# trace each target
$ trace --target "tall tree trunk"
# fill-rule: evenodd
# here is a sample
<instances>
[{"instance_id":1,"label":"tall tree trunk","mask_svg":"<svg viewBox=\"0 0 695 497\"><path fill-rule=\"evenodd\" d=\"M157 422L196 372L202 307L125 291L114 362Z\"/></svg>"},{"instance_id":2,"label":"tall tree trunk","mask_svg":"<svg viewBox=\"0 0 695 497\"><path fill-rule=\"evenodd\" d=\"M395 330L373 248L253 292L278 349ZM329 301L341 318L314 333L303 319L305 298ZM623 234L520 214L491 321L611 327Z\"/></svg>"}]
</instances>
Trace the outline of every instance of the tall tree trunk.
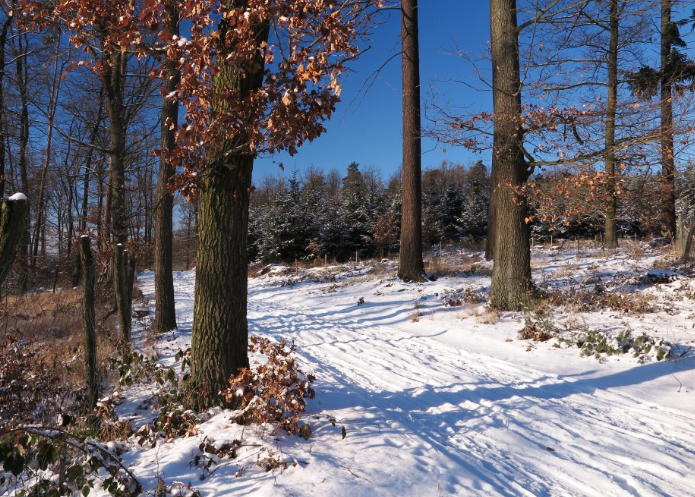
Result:
<instances>
[{"instance_id":1,"label":"tall tree trunk","mask_svg":"<svg viewBox=\"0 0 695 497\"><path fill-rule=\"evenodd\" d=\"M194 311L191 352L191 392L196 396L190 400L199 407L220 403L218 392L226 385L229 377L248 365L247 287L248 283L247 239L250 190L254 155L224 152L235 149L235 143L223 143L221 154L213 159L204 173L203 188L199 198L199 218ZM239 97L242 101L262 85L265 57L259 50L254 61L255 72L248 72L243 79L231 68L222 69L215 83L217 89L235 85L239 90ZM269 26L265 22L256 28L256 41L259 46L268 40ZM231 103L213 95L212 109L213 113ZM227 0L222 6L226 9L242 6L243 1ZM228 27L223 20L220 25L220 39L224 40Z\"/></svg>"},{"instance_id":2,"label":"tall tree trunk","mask_svg":"<svg viewBox=\"0 0 695 497\"><path fill-rule=\"evenodd\" d=\"M532 289L530 262L529 230L526 221L527 210L526 203L518 197L518 190L529 178L522 147L523 133L521 119L522 114L516 0L491 0L490 5L492 61L493 71L493 96L494 118L493 169L497 169L498 188L496 198L496 209L493 274L489 301L494 307L502 309L518 309L526 303Z\"/></svg>"},{"instance_id":3,"label":"tall tree trunk","mask_svg":"<svg viewBox=\"0 0 695 497\"><path fill-rule=\"evenodd\" d=\"M399 265L398 277L405 281L424 281L424 266L422 257L421 168L421 129L418 21L418 9L417 0L403 0L401 8L402 71L403 81L403 143L402 208Z\"/></svg>"},{"instance_id":4,"label":"tall tree trunk","mask_svg":"<svg viewBox=\"0 0 695 497\"><path fill-rule=\"evenodd\" d=\"M166 71L161 116L161 151L157 185L157 199L155 209L154 263L155 279L155 316L154 329L155 333L163 333L176 328L176 322L173 277L173 197L168 188L168 184L175 171L170 159L175 146L175 136L178 119L178 101L167 96L175 91L180 81L180 75L177 61L167 59L165 63ZM179 35L178 16L175 3L167 4L167 31L173 35Z\"/></svg>"},{"instance_id":5,"label":"tall tree trunk","mask_svg":"<svg viewBox=\"0 0 695 497\"><path fill-rule=\"evenodd\" d=\"M8 32L13 20L13 16L11 14L7 16L0 32L0 199L4 196L6 179L6 138L7 134L5 102L4 81L6 67L5 56L5 50Z\"/></svg>"},{"instance_id":6,"label":"tall tree trunk","mask_svg":"<svg viewBox=\"0 0 695 497\"><path fill-rule=\"evenodd\" d=\"M99 389L96 348L97 347L95 327L95 300L94 296L95 278L95 266L90 247L90 239L87 235L82 235L80 242L81 251L83 296L82 309L82 319L85 344L86 394L86 407L93 409L97 402Z\"/></svg>"},{"instance_id":7,"label":"tall tree trunk","mask_svg":"<svg viewBox=\"0 0 695 497\"><path fill-rule=\"evenodd\" d=\"M28 152L29 132L28 93L28 72L25 57L28 50L27 45L26 35L21 33L17 36L18 52L16 56L16 62L17 82L19 90L21 106L20 117L19 148L19 154L18 163L21 182L21 190L30 197L28 174ZM19 285L22 293L27 292L29 280L29 258L31 215L31 204L28 200L25 210L25 216L26 220L20 243L19 253L21 258L22 272Z\"/></svg>"},{"instance_id":8,"label":"tall tree trunk","mask_svg":"<svg viewBox=\"0 0 695 497\"><path fill-rule=\"evenodd\" d=\"M661 0L661 93L660 97L661 117L661 150L662 160L661 183L661 212L660 227L662 234L673 238L676 234L675 185L674 135L673 126L673 88L670 71L667 69L669 65L672 46L673 25L671 19L671 0Z\"/></svg>"},{"instance_id":9,"label":"tall tree trunk","mask_svg":"<svg viewBox=\"0 0 695 497\"><path fill-rule=\"evenodd\" d=\"M617 175L615 149L616 121L618 74L618 57L619 23L618 0L610 0L610 38L608 54L608 95L606 115L605 142L605 170L607 177L607 186L609 198L604 215L604 241L606 248L614 249L618 246L616 226L617 198L616 194L617 180Z\"/></svg>"},{"instance_id":10,"label":"tall tree trunk","mask_svg":"<svg viewBox=\"0 0 695 497\"><path fill-rule=\"evenodd\" d=\"M125 69L125 51L113 52L104 63L103 79L110 124L109 182L110 186L109 196L110 208L109 212L112 242L115 247L112 263L113 286L116 304L118 311L118 320L123 338L129 342L131 331L131 317L128 313L129 305L126 301L128 293L126 286L126 270L124 258L118 256L118 246L124 246L127 236L125 189L125 166L126 130L124 99Z\"/></svg>"}]
</instances>

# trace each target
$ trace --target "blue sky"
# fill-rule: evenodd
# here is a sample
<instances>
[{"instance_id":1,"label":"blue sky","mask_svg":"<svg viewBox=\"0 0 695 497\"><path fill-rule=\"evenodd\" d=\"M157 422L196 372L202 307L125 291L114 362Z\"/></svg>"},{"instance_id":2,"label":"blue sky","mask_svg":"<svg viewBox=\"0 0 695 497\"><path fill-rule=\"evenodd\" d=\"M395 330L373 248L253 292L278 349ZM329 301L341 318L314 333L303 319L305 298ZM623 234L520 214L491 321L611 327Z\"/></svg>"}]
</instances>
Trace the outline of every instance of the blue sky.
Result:
<instances>
[{"instance_id":1,"label":"blue sky","mask_svg":"<svg viewBox=\"0 0 695 497\"><path fill-rule=\"evenodd\" d=\"M400 50L400 16L394 11L386 23L378 27L369 43L372 47L352 67L352 71L343 82L342 101L327 126L327 132L313 142L304 145L294 157L284 153L272 158L258 158L254 168L254 180L280 172L277 162L283 163L286 175L295 170L301 173L310 164L327 171L334 168L343 173L349 163L356 161L362 165L376 167L385 179L401 168L401 61L399 56L390 61L370 88L361 96L357 96L367 79L391 56ZM446 102L453 106L466 106L467 111L492 108L491 93L478 92L451 80L464 80L481 87L470 64L452 52L457 48L476 56L484 55L489 39L489 2L477 0L420 0L420 47L423 108L432 93L436 93L438 103ZM438 166L444 160L468 165L482 158L462 148L440 147L432 140L424 139L423 144L423 168ZM489 62L483 61L480 65L488 69Z\"/></svg>"}]
</instances>

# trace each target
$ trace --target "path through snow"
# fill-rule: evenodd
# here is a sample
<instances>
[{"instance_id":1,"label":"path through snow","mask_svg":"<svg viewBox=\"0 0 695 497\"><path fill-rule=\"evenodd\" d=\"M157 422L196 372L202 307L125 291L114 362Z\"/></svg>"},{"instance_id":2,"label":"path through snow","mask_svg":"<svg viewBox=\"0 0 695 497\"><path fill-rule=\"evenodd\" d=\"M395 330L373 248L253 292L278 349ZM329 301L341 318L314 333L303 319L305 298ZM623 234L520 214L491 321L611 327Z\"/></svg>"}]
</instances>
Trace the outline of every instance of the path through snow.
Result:
<instances>
[{"instance_id":1,"label":"path through snow","mask_svg":"<svg viewBox=\"0 0 695 497\"><path fill-rule=\"evenodd\" d=\"M599 364L595 359L579 358L576 349L545 351L549 358L524 351L496 336L497 346L483 346L489 336L459 318L422 319L420 323L410 323L413 298L422 298L423 286L378 282L373 279L325 292L331 286L305 282L294 288L270 286L259 280L250 281L249 318L251 333L295 340L302 368L316 375L317 398L309 404L309 409L322 415L311 419L316 434L307 442L296 437L284 439L280 447L286 457L297 459L302 464L274 474L259 474L223 481L194 482L195 487L210 495L363 496L695 496L695 429L693 357L677 362ZM180 326L185 342L191 325L193 273L182 273L177 281ZM355 303L360 296L379 288L362 307ZM146 295L150 289L151 272L140 277ZM676 373L684 386L679 393L671 374ZM341 440L339 426L347 427L347 439ZM331 427L327 415L338 419L338 428Z\"/></svg>"}]
</instances>

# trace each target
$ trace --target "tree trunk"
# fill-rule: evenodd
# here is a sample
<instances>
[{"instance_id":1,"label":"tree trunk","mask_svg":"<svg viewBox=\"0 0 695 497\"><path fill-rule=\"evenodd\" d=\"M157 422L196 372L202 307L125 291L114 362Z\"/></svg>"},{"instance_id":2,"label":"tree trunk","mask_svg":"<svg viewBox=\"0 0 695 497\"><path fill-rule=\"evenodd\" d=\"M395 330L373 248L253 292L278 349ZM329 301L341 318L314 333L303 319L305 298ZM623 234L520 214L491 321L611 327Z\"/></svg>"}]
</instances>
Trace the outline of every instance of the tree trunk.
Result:
<instances>
[{"instance_id":1,"label":"tree trunk","mask_svg":"<svg viewBox=\"0 0 695 497\"><path fill-rule=\"evenodd\" d=\"M618 247L616 225L617 199L616 193L617 179L615 148L616 120L618 76L618 57L619 23L618 0L610 0L610 38L608 54L608 95L606 115L605 144L605 170L607 177L607 187L609 199L605 210L604 219L605 247L609 249L614 249Z\"/></svg>"},{"instance_id":2,"label":"tree trunk","mask_svg":"<svg viewBox=\"0 0 695 497\"><path fill-rule=\"evenodd\" d=\"M199 196L197 259L191 354L191 393L196 397L189 399L199 408L219 403L219 391L226 386L228 378L241 368L249 366L248 355L247 298L248 281L247 240L250 189L254 156L252 150L247 154L231 153L237 143L223 142L217 151L221 153L211 160L204 173L202 190ZM232 85L239 89L239 98L242 102L252 92L262 86L265 56L259 49L253 62L256 70L241 78L233 68L224 68L214 82L217 89ZM256 42L259 47L268 40L269 25L265 22L256 28ZM214 113L231 103L213 94L212 109ZM246 2L228 0L223 5L224 9L240 7ZM228 27L223 20L220 25L220 39L224 40Z\"/></svg>"},{"instance_id":3,"label":"tree trunk","mask_svg":"<svg viewBox=\"0 0 695 497\"><path fill-rule=\"evenodd\" d=\"M6 172L6 143L7 129L5 103L4 80L6 64L5 61L5 48L7 41L8 32L13 20L13 15L8 15L2 26L0 33L0 199L4 196L6 179L5 176Z\"/></svg>"},{"instance_id":4,"label":"tree trunk","mask_svg":"<svg viewBox=\"0 0 695 497\"><path fill-rule=\"evenodd\" d=\"M95 267L90 246L90 238L84 234L80 239L82 270L83 300L82 311L82 321L85 340L86 399L85 397L86 408L92 409L96 406L99 390L99 385L97 367L95 319L95 301L94 297L95 277Z\"/></svg>"},{"instance_id":5,"label":"tree trunk","mask_svg":"<svg viewBox=\"0 0 695 497\"><path fill-rule=\"evenodd\" d=\"M176 328L176 321L173 278L173 228L172 224L173 208L173 196L168 190L168 184L175 171L170 159L171 154L175 147L175 136L178 119L178 101L167 96L178 87L180 79L177 61L166 60L166 78L162 103L161 122L161 148L160 163L157 184L157 199L155 209L154 267L155 277L155 314L154 329L155 333L163 333ZM175 5L169 4L166 30L173 35L179 35L178 16Z\"/></svg>"},{"instance_id":6,"label":"tree trunk","mask_svg":"<svg viewBox=\"0 0 695 497\"><path fill-rule=\"evenodd\" d=\"M695 211L688 218L687 223L683 222L683 218L679 219L678 227L679 229L679 236L677 240L677 244L678 248L681 252L681 261L686 262L690 257L692 243L692 239L695 234Z\"/></svg>"},{"instance_id":7,"label":"tree trunk","mask_svg":"<svg viewBox=\"0 0 695 497\"><path fill-rule=\"evenodd\" d=\"M0 209L0 287L9 273L15 257L17 245L21 239L23 231L27 204L27 200L3 200Z\"/></svg>"},{"instance_id":8,"label":"tree trunk","mask_svg":"<svg viewBox=\"0 0 695 497\"><path fill-rule=\"evenodd\" d=\"M424 281L424 266L422 257L421 170L421 137L418 22L418 9L417 0L403 0L401 10L402 71L403 83L403 148L402 205L399 268L398 277L405 281Z\"/></svg>"},{"instance_id":9,"label":"tree trunk","mask_svg":"<svg viewBox=\"0 0 695 497\"><path fill-rule=\"evenodd\" d=\"M131 315L132 303L132 278L130 269L131 265L131 259L123 244L117 244L115 248L115 253L113 271L114 287L114 291L116 295L116 301L118 312L118 321L120 330L125 341L129 342L131 337L132 323Z\"/></svg>"},{"instance_id":10,"label":"tree trunk","mask_svg":"<svg viewBox=\"0 0 695 497\"><path fill-rule=\"evenodd\" d=\"M661 93L660 97L661 117L661 150L662 160L661 183L661 211L660 228L663 235L673 238L676 234L675 186L674 138L673 123L673 106L672 102L673 88L670 71L666 70L670 61L672 42L671 0L661 0Z\"/></svg>"},{"instance_id":11,"label":"tree trunk","mask_svg":"<svg viewBox=\"0 0 695 497\"><path fill-rule=\"evenodd\" d=\"M248 220L249 190L253 163L253 157L232 157L227 161L213 165L206 173L203 190L199 196L199 216L192 351L192 379L199 396L198 403L205 406L212 401L231 375L236 374L241 367L248 367L247 294L247 244L246 239Z\"/></svg>"},{"instance_id":12,"label":"tree trunk","mask_svg":"<svg viewBox=\"0 0 695 497\"><path fill-rule=\"evenodd\" d=\"M130 304L127 300L127 285L126 278L127 272L123 252L127 236L125 189L125 166L124 162L126 138L126 131L124 99L125 67L125 52L117 52L110 55L104 62L103 81L109 115L110 127L109 181L110 185L110 222L112 242L118 248L114 250L113 265L113 286L119 323L124 339L129 340L131 328Z\"/></svg>"},{"instance_id":13,"label":"tree trunk","mask_svg":"<svg viewBox=\"0 0 695 497\"><path fill-rule=\"evenodd\" d=\"M518 189L529 179L522 148L523 133L521 121L522 114L516 0L490 0L492 62L493 70L493 96L494 118L493 169L497 169L498 188L496 198L496 208L493 275L490 293L490 302L494 307L502 309L519 309L528 301L532 288L530 262L529 229L526 221L527 209L525 201L519 197Z\"/></svg>"},{"instance_id":14,"label":"tree trunk","mask_svg":"<svg viewBox=\"0 0 695 497\"><path fill-rule=\"evenodd\" d=\"M27 49L26 35L20 34L17 36L18 52L16 59L17 80L19 89L21 106L20 119L19 146L19 158L18 158L22 191L30 195L28 176L28 152L29 132L28 93L28 76L27 67L24 59ZM31 217L31 204L27 202L25 215L26 219L20 243L20 253L22 269L19 286L22 293L27 292L29 281L29 257Z\"/></svg>"}]
</instances>

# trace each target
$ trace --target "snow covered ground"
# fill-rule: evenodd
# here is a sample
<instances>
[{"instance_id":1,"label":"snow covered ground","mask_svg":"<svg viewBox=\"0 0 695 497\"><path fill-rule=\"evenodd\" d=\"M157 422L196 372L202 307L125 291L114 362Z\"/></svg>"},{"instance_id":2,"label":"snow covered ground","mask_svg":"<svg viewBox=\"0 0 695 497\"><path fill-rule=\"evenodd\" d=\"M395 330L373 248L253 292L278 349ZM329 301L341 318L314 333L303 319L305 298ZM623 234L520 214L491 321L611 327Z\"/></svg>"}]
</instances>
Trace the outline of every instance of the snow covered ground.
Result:
<instances>
[{"instance_id":1,"label":"snow covered ground","mask_svg":"<svg viewBox=\"0 0 695 497\"><path fill-rule=\"evenodd\" d=\"M579 313L557 310L550 319L569 335L577 328L615 332L630 328L635 336L644 331L674 344L672 360L658 362L650 353L640 361L628 354L606 358L581 357L578 349L561 341L533 342L516 338L526 319L522 313L491 314L481 302L445 307L441 299L452 292L485 295L490 283L489 276L445 277L424 284L404 284L395 278L393 265L338 267L305 271L275 266L266 274L250 280L249 331L271 339L295 339L301 369L316 376L316 398L309 403L307 419L315 432L309 440L233 424L227 411L216 410L198 429L198 435L127 452L124 461L151 493L160 479L170 489L195 488L201 495L306 496L695 496L695 357L689 348L695 344L695 284L685 272L657 270L662 256L635 247L614 253L545 249L534 252L534 278L545 287L570 289L574 286L601 285L600 292L627 292L648 302L658 311L637 315L605 309ZM162 361L171 365L174 352L190 343L195 272L175 274L179 331L156 344ZM245 447L237 459L219 459L211 475L191 464L204 437L218 444L243 437L244 442L260 441L265 447ZM147 403L135 413L129 411L147 395L146 387L123 392L128 399L118 410L140 424L155 416ZM270 452L290 463L289 468L264 471L255 464ZM146 296L153 297L153 274L140 274L137 281Z\"/></svg>"}]
</instances>

